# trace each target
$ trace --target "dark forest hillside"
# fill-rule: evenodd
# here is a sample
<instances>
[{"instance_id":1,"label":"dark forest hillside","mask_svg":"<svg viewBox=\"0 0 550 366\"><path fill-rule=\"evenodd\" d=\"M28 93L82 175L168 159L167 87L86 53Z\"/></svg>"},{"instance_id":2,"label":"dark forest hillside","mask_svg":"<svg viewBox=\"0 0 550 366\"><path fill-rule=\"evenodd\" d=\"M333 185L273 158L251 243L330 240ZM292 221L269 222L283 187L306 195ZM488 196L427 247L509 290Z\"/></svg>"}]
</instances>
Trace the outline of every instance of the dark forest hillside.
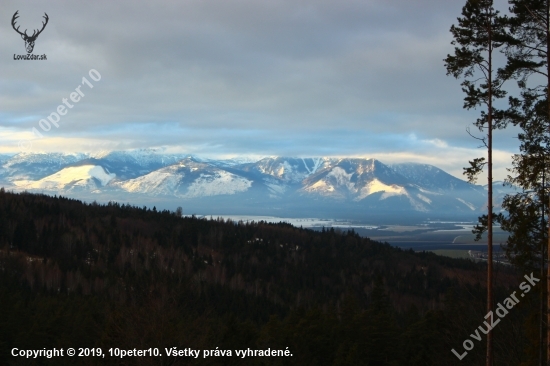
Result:
<instances>
[{"instance_id":1,"label":"dark forest hillside","mask_svg":"<svg viewBox=\"0 0 550 366\"><path fill-rule=\"evenodd\" d=\"M12 194L1 189L0 194L0 312L0 363L11 365L104 365L424 365L483 364L485 343L474 341L475 348L461 362L451 351L451 347L463 354L462 343L484 322L485 266L471 262L402 250L361 237L352 231L340 232L331 229L320 232L293 227L287 224L249 223L181 217L173 212L111 203L107 205L88 204L72 199L30 194ZM532 339L536 339L536 291L531 291L494 329L498 364L518 365L530 357ZM158 347L163 357L71 357L29 360L11 356L13 347L26 349L94 347L128 349ZM518 289L520 276L508 267L496 267L497 302ZM198 358L165 356L165 348L201 350L232 350L233 356ZM284 349L288 347L293 357L235 357L235 349Z\"/></svg>"}]
</instances>

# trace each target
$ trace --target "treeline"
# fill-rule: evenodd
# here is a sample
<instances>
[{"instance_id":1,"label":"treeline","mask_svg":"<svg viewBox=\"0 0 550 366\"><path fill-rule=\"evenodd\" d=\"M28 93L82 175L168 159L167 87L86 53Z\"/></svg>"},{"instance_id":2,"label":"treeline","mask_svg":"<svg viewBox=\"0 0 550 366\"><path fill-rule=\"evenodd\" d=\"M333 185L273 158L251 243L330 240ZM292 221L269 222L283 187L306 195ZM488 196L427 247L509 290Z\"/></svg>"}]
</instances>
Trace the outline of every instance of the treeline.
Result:
<instances>
[{"instance_id":1,"label":"treeline","mask_svg":"<svg viewBox=\"0 0 550 366\"><path fill-rule=\"evenodd\" d=\"M106 205L88 204L68 198L6 192L0 189L0 312L0 361L9 364L61 365L66 364L193 365L444 365L461 364L450 348L463 352L462 343L484 322L485 267L472 262L401 250L361 237L352 231L340 232L333 229L318 231L296 228L288 224L248 223L180 216L173 212L110 203ZM110 359L78 358L41 359L25 363L10 354L12 348L35 349L85 346L127 349L157 347L163 352L168 347L203 349L290 349L293 357L211 358L194 360L180 357ZM495 329L502 364L518 364L529 360L537 335L530 314L532 300L529 293ZM506 297L518 287L517 277L511 268L496 267L497 299ZM482 364L484 350L480 341L466 357L468 365Z\"/></svg>"}]
</instances>

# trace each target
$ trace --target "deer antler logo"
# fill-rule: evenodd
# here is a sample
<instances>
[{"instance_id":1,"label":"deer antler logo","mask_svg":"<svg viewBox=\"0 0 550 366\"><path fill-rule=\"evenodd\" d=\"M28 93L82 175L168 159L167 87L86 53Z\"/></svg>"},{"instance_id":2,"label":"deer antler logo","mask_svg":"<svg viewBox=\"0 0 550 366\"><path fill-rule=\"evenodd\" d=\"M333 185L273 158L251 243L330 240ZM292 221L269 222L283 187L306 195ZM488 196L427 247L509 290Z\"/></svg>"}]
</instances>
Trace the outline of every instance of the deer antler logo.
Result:
<instances>
[{"instance_id":1,"label":"deer antler logo","mask_svg":"<svg viewBox=\"0 0 550 366\"><path fill-rule=\"evenodd\" d=\"M30 37L27 33L27 29L23 34L19 29L18 25L16 29L16 20L19 16L17 10L12 18L12 26L15 31L20 34L22 38L25 42L25 46L28 54L32 53L36 39L38 36L44 29L48 22L49 18L46 12L44 17L46 22L42 22L43 25L41 30L34 30L33 34Z\"/></svg>"}]
</instances>

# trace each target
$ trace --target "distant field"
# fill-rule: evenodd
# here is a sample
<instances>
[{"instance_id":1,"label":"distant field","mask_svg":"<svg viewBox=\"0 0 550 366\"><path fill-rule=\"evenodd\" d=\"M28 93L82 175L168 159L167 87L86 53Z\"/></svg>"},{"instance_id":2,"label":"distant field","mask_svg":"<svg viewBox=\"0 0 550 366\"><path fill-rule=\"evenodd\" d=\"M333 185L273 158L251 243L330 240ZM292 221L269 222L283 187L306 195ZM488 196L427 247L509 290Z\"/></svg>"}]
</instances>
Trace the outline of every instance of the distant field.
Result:
<instances>
[{"instance_id":1,"label":"distant field","mask_svg":"<svg viewBox=\"0 0 550 366\"><path fill-rule=\"evenodd\" d=\"M454 238L453 243L456 244L468 244L475 243L475 235L473 234L463 234L465 235L460 235ZM505 243L507 239L509 234L505 232L500 231L500 232L495 231L493 235L493 243L496 244ZM486 243L486 236L485 234L479 242L480 243Z\"/></svg>"},{"instance_id":2,"label":"distant field","mask_svg":"<svg viewBox=\"0 0 550 366\"><path fill-rule=\"evenodd\" d=\"M486 235L477 243L471 231L477 222L450 221L446 222L433 221L413 222L405 224L387 224L371 222L364 222L340 219L309 218L305 217L297 218L270 216L240 215L207 215L205 217L221 217L238 222L264 221L273 223L284 222L289 223L297 227L309 228L314 230L331 229L344 231L353 229L357 234L407 250L412 249L416 251L431 251L437 254L455 258L468 258L467 250L486 251ZM500 250L500 243L506 242L507 234L498 227L494 227L494 236L495 250Z\"/></svg>"},{"instance_id":3,"label":"distant field","mask_svg":"<svg viewBox=\"0 0 550 366\"><path fill-rule=\"evenodd\" d=\"M438 255L445 256L453 258L463 258L467 259L470 258L470 257L467 250L455 250L440 249L436 250L432 250L430 251Z\"/></svg>"}]
</instances>

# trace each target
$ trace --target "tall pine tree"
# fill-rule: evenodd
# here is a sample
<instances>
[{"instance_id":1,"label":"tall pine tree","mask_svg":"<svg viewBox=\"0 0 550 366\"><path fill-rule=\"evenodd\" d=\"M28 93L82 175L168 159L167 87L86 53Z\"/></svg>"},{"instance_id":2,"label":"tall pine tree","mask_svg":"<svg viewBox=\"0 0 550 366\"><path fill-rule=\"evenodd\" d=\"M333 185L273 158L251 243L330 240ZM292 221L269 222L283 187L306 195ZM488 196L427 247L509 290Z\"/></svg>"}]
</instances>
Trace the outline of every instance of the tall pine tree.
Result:
<instances>
[{"instance_id":1,"label":"tall pine tree","mask_svg":"<svg viewBox=\"0 0 550 366\"><path fill-rule=\"evenodd\" d=\"M506 20L509 31L505 40L507 64L499 73L502 78L517 78L521 94L519 98L510 98L509 116L514 124L520 127L522 131L518 136L520 143L520 154L514 155L513 166L508 181L521 188L521 192L506 197L502 206L508 213L502 222L503 228L511 232L507 245L507 252L512 261L522 269L540 269L541 279L550 276L550 267L545 271L545 256L550 255L550 238L548 234L547 215L550 203L547 191L549 150L548 143L550 128L549 120L550 110L549 97L550 89L549 48L550 0L510 0L510 15ZM550 300L549 293L541 284L539 351L539 365L550 364L549 339L548 333L550 329L546 325L550 318L550 313L543 318ZM550 282L546 281L548 287Z\"/></svg>"},{"instance_id":2,"label":"tall pine tree","mask_svg":"<svg viewBox=\"0 0 550 366\"><path fill-rule=\"evenodd\" d=\"M462 17L458 18L458 25L453 25L450 30L454 38L452 42L455 47L454 55L448 55L444 61L447 69L447 75L451 75L458 79L463 77L462 88L466 95L464 99L464 109L470 109L485 106L487 111L482 111L480 116L475 123L476 127L486 135L481 139L487 148L487 158L477 158L470 162L470 166L466 171L471 181L475 181L475 176L482 171L484 166L487 165L488 177L487 225L488 255L487 290L487 311L493 311L493 265L492 261L493 243L493 199L492 178L493 168L492 156L493 130L500 126L500 113L495 110L494 101L505 96L505 91L501 89L502 79L496 78L496 68L494 64L494 53L502 44L502 21L494 7L492 0L468 0L462 10ZM486 365L493 365L493 339L491 331L487 335L487 342Z\"/></svg>"}]
</instances>

